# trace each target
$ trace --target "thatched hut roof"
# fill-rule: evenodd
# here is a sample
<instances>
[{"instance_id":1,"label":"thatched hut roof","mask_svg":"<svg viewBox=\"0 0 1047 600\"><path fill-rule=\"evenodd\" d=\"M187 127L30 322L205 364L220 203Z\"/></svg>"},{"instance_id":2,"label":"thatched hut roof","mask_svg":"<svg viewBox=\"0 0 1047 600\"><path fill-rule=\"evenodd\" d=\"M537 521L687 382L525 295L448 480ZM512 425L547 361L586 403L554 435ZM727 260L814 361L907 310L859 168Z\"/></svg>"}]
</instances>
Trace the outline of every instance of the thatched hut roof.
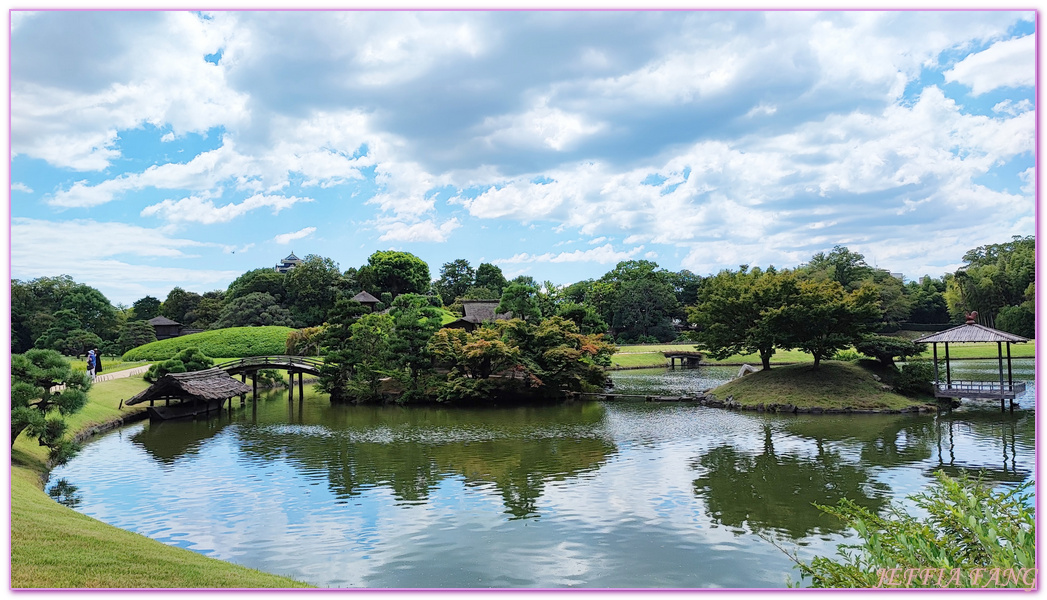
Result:
<instances>
[{"instance_id":1,"label":"thatched hut roof","mask_svg":"<svg viewBox=\"0 0 1047 600\"><path fill-rule=\"evenodd\" d=\"M998 342L1023 343L1030 341L1026 338L973 323L969 323L913 340L918 343L932 343L985 342L993 343Z\"/></svg>"},{"instance_id":2,"label":"thatched hut roof","mask_svg":"<svg viewBox=\"0 0 1047 600\"><path fill-rule=\"evenodd\" d=\"M500 302L499 300L463 300L462 302L466 319L474 323L488 322L496 320L510 319L511 313L495 313L496 309Z\"/></svg>"},{"instance_id":3,"label":"thatched hut roof","mask_svg":"<svg viewBox=\"0 0 1047 600\"><path fill-rule=\"evenodd\" d=\"M363 304L375 304L381 301L366 291L362 291L351 299Z\"/></svg>"},{"instance_id":4,"label":"thatched hut roof","mask_svg":"<svg viewBox=\"0 0 1047 600\"><path fill-rule=\"evenodd\" d=\"M214 367L206 370L184 373L172 373L162 377L150 387L126 401L124 405L133 405L167 397L179 397L185 399L213 400L226 399L251 392L251 388L230 376L222 369Z\"/></svg>"},{"instance_id":5,"label":"thatched hut roof","mask_svg":"<svg viewBox=\"0 0 1047 600\"><path fill-rule=\"evenodd\" d=\"M158 316L146 321L151 325L155 327L160 326L166 326L179 325L181 324L168 318L163 316Z\"/></svg>"}]
</instances>

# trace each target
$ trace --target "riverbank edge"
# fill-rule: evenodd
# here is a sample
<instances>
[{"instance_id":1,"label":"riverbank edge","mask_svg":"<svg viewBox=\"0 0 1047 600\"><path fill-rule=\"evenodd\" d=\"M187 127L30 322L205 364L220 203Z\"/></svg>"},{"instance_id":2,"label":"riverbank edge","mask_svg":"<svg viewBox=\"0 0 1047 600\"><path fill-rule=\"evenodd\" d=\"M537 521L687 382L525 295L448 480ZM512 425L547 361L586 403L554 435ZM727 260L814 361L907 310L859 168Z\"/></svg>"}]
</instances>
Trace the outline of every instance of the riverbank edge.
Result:
<instances>
[{"instance_id":1,"label":"riverbank edge","mask_svg":"<svg viewBox=\"0 0 1047 600\"><path fill-rule=\"evenodd\" d=\"M172 562L177 562L178 555L188 551L213 566L221 569L253 571L274 578L285 581L286 585L266 587L252 587L248 589L298 589L316 587L291 578L247 567L166 544L143 535L114 526L64 506L49 496L47 498L62 510L68 511L90 520L102 529L121 532L140 537L156 545L156 549L165 556L169 556ZM92 424L73 432L71 439L80 445L98 436L127 425L148 419L148 412L142 407L127 414L99 423ZM36 489L46 495L46 486L55 465L49 461L44 466L43 470L26 463L15 464L13 460L10 467L36 473ZM27 587L16 587L14 583L14 572L18 565L12 550L10 565L11 569L10 590L32 590L55 589L63 590L96 589L55 585ZM199 590L214 589L243 589L244 585L234 584L223 587L195 587L182 584L161 588L122 586L101 588L97 589L182 589L192 587ZM14 482L11 481L11 500L12 522L17 500L29 501L14 493ZM98 543L97 550L104 551L104 543Z\"/></svg>"}]
</instances>

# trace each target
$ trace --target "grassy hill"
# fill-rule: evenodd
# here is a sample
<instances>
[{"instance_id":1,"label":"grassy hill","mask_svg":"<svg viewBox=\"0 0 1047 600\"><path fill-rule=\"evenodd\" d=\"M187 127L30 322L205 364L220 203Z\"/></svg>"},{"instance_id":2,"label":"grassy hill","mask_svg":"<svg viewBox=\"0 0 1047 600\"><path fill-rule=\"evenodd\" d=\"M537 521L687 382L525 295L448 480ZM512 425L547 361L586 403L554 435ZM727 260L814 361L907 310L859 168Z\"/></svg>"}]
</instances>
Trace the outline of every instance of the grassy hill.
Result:
<instances>
[{"instance_id":1,"label":"grassy hill","mask_svg":"<svg viewBox=\"0 0 1047 600\"><path fill-rule=\"evenodd\" d=\"M900 410L923 406L928 402L899 395L885 388L885 384L875 378L874 373L855 363L824 361L817 370L810 364L800 364L775 367L768 371L760 371L732 381L712 390L717 399L724 400L730 396L743 407L777 404L808 408L864 410Z\"/></svg>"},{"instance_id":2,"label":"grassy hill","mask_svg":"<svg viewBox=\"0 0 1047 600\"><path fill-rule=\"evenodd\" d=\"M42 490L42 478L47 470L45 449L21 435L12 448L10 546L11 588L278 588L307 587L303 583L203 556L191 551L166 545L141 535L116 528L86 516L58 503ZM149 385L137 377L96 383L89 392L88 403L82 411L66 418L72 432L85 433L130 414L142 411L142 407L118 409L121 402Z\"/></svg>"},{"instance_id":3,"label":"grassy hill","mask_svg":"<svg viewBox=\"0 0 1047 600\"><path fill-rule=\"evenodd\" d=\"M181 351L189 347L196 347L209 357L239 358L243 357L285 354L287 336L295 329L288 327L270 326L240 327L212 330L149 343L130 350L123 355L123 361L133 361L146 360L155 361L169 359Z\"/></svg>"}]
</instances>

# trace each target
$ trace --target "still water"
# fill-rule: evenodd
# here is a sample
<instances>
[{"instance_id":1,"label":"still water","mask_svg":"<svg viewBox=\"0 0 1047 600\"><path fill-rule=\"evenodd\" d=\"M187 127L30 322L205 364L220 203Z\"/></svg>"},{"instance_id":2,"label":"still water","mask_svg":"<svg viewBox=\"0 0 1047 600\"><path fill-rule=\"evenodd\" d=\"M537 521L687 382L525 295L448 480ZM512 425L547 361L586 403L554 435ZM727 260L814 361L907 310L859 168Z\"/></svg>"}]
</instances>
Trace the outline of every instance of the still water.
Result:
<instances>
[{"instance_id":1,"label":"still water","mask_svg":"<svg viewBox=\"0 0 1047 600\"><path fill-rule=\"evenodd\" d=\"M815 554L830 555L851 533L810 505L847 497L876 511L893 502L912 507L905 497L926 487L936 470L979 469L1000 486L1031 479L1034 467L1033 365L1030 359L1014 365L1030 386L1013 415L990 403L970 405L943 415L763 415L686 405L633 402L583 402L545 407L469 409L332 406L319 394L291 404L279 393L209 420L134 424L96 439L71 463L52 472L50 490L78 510L107 523L210 556L327 587L418 588L465 587L605 588L780 587L798 576L790 561L767 537L807 560ZM677 394L708 388L730 378L738 368L624 371L612 373L617 391ZM963 362L964 378L991 377L994 364Z\"/></svg>"}]
</instances>

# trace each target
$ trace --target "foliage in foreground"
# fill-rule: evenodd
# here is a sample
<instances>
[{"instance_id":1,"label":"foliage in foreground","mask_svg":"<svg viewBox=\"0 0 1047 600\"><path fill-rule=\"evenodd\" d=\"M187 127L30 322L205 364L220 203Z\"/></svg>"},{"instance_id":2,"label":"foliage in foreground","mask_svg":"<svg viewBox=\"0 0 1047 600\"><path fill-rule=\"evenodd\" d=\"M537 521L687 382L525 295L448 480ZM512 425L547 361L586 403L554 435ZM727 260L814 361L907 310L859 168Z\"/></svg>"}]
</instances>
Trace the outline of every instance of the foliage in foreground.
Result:
<instances>
[{"instance_id":1,"label":"foliage in foreground","mask_svg":"<svg viewBox=\"0 0 1047 600\"><path fill-rule=\"evenodd\" d=\"M817 556L808 564L793 557L804 579L809 578L813 587L826 588L919 587L1031 587L1027 570L1035 567L1035 517L1032 507L1031 480L1006 491L995 491L982 481L970 478L965 472L956 480L938 471L936 483L927 491L910 497L928 516L917 518L894 505L883 517L844 498L835 507L817 506L822 510L843 520L859 534L862 544L839 544L836 560Z\"/></svg>"},{"instance_id":2,"label":"foliage in foreground","mask_svg":"<svg viewBox=\"0 0 1047 600\"><path fill-rule=\"evenodd\" d=\"M260 327L238 327L202 332L159 341L144 345L124 353L123 360L127 361L146 360L167 360L189 347L195 347L208 356L228 358L236 358L271 355L282 355L286 351L287 337L294 330L290 327L276 326L264 326Z\"/></svg>"},{"instance_id":3,"label":"foliage in foreground","mask_svg":"<svg viewBox=\"0 0 1047 600\"><path fill-rule=\"evenodd\" d=\"M33 349L23 354L13 354L11 365L12 382L11 397L11 442L13 447L18 437L23 431L30 437L38 440L39 445L48 449L50 462L62 463L76 452L77 446L66 437L67 426L63 418L82 409L86 402L91 383L86 373L74 371L68 361L54 350ZM61 385L65 388L52 392L52 388Z\"/></svg>"}]
</instances>

